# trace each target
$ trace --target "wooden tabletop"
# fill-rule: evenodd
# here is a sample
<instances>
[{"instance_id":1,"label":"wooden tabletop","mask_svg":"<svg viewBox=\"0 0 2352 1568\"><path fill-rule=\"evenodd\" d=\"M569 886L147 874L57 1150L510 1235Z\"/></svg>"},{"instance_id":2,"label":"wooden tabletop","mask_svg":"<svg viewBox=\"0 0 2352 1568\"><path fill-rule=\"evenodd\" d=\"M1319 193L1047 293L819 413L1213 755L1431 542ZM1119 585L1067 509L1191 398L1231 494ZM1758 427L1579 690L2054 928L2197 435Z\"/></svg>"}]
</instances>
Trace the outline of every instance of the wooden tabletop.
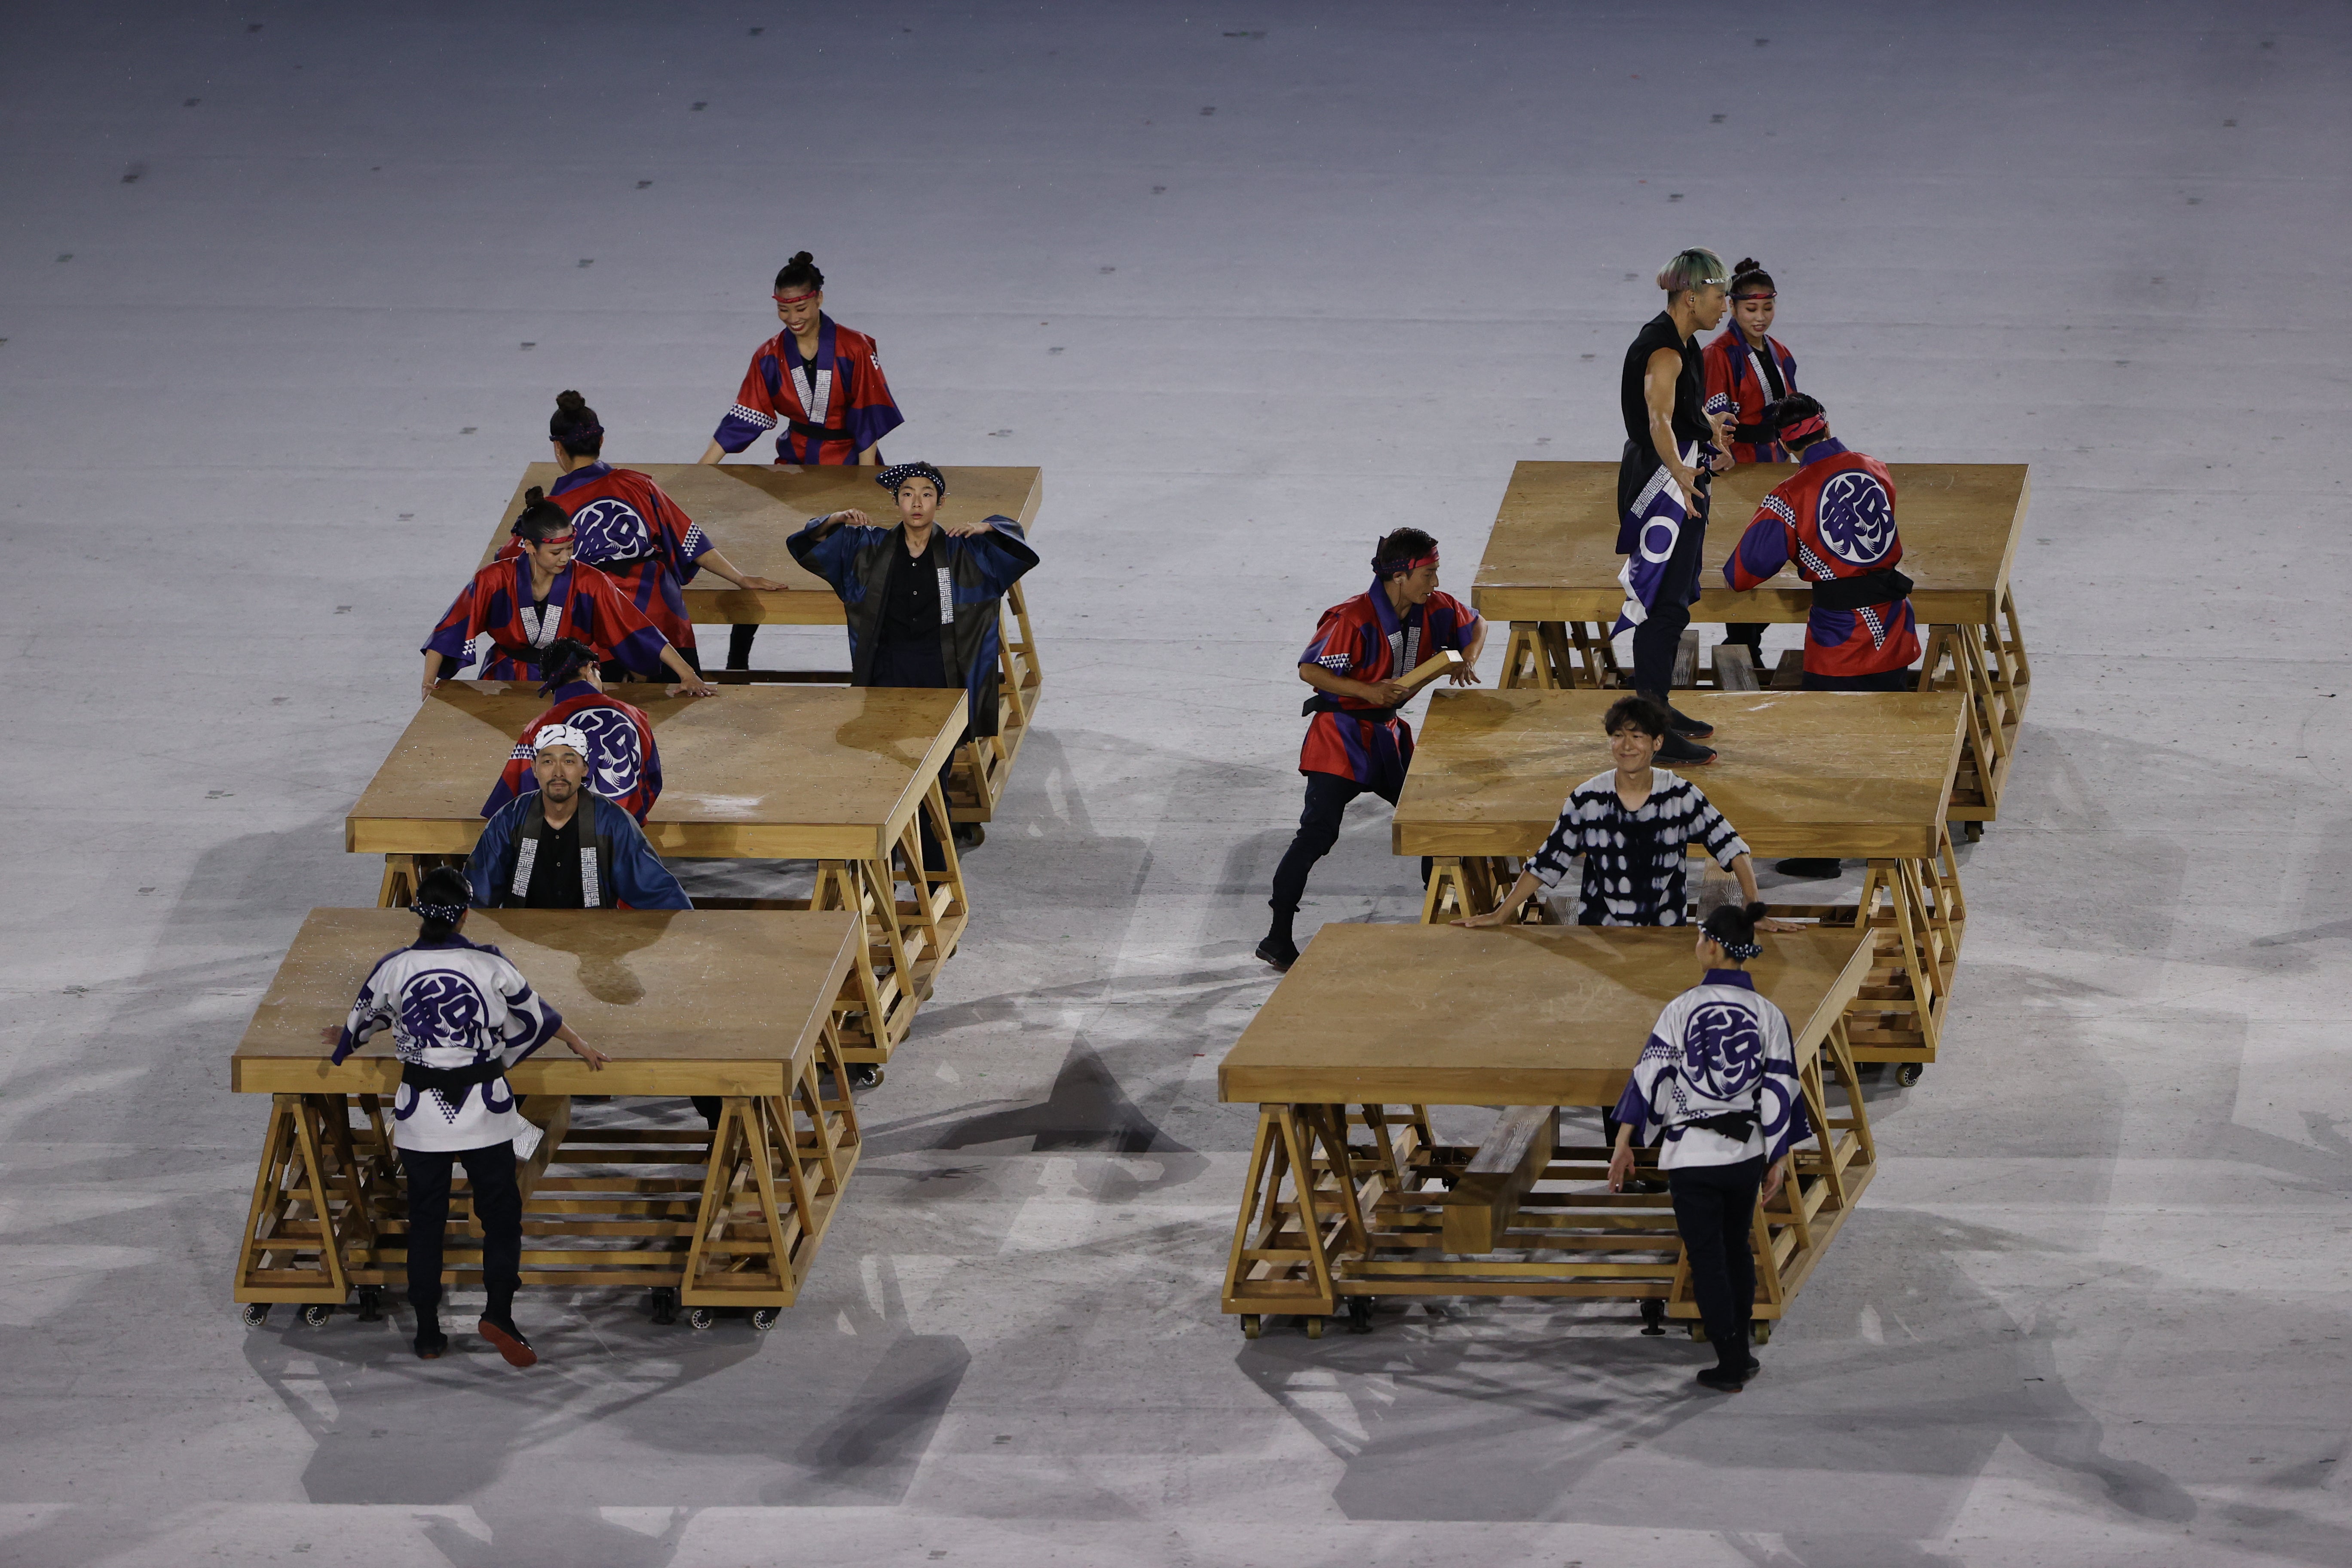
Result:
<instances>
[{"instance_id":1,"label":"wooden tabletop","mask_svg":"<svg viewBox=\"0 0 2352 1568\"><path fill-rule=\"evenodd\" d=\"M1444 926L1335 923L1323 925L1219 1067L1219 1094L1223 1101L1346 1104L1613 1105L1664 1005L1702 978L1688 929L1530 927L1471 931ZM1759 992L1785 1011L1801 1054L1820 1041L1866 974L1871 958L1859 930L1814 930L1764 935L1765 952L1748 966Z\"/></svg>"},{"instance_id":2,"label":"wooden tabletop","mask_svg":"<svg viewBox=\"0 0 2352 1568\"><path fill-rule=\"evenodd\" d=\"M1686 773L1759 857L1927 858L1935 854L1962 745L1964 700L1962 693L1675 692L1681 710L1715 725L1719 762ZM1392 823L1392 848L1399 855L1526 857L1541 847L1571 788L1614 766L1601 725L1606 710L1624 693L1606 689L1441 690L1430 703Z\"/></svg>"},{"instance_id":3,"label":"wooden tabletop","mask_svg":"<svg viewBox=\"0 0 2352 1568\"><path fill-rule=\"evenodd\" d=\"M717 698L667 698L654 683L620 683L609 690L648 713L659 748L666 787L644 827L657 854L687 858L883 859L962 736L966 700L961 690L746 685L724 687ZM346 820L346 849L366 853L463 854L470 850L484 824L479 813L523 728L549 707L533 684L449 679L425 700Z\"/></svg>"},{"instance_id":4,"label":"wooden tabletop","mask_svg":"<svg viewBox=\"0 0 2352 1568\"><path fill-rule=\"evenodd\" d=\"M1479 613L1502 620L1613 623L1625 596L1617 577L1624 559L1616 553L1618 465L1613 462L1519 461L1504 498L1476 576L1472 601ZM1920 624L1990 624L2010 574L2031 494L2027 465L1892 464L1903 571L1915 580L1914 610ZM1714 481L1700 601L1691 613L1697 622L1803 622L1811 611L1811 591L1789 569L1765 587L1739 595L1726 588L1720 571L1767 492L1796 471L1794 464L1744 465Z\"/></svg>"},{"instance_id":5,"label":"wooden tabletop","mask_svg":"<svg viewBox=\"0 0 2352 1568\"><path fill-rule=\"evenodd\" d=\"M793 562L784 541L814 517L855 507L886 527L899 521L892 498L877 484L877 468L838 466L782 468L755 463L696 464L614 462L652 478L740 571L787 584L783 592L739 591L707 572L683 591L689 621L698 625L772 624L842 625L844 611L831 586ZM1032 533L1042 496L1042 470L1034 468L943 467L949 492L938 511L942 523L975 522L992 514L1012 517ZM550 488L562 477L552 463L531 464L518 485L480 561L485 565L505 546L529 486Z\"/></svg>"},{"instance_id":6,"label":"wooden tabletop","mask_svg":"<svg viewBox=\"0 0 2352 1568\"><path fill-rule=\"evenodd\" d=\"M806 1062L863 939L862 921L851 912L534 910L473 910L462 931L468 942L497 946L585 1041L613 1059L598 1072L552 1039L509 1074L522 1094L781 1095ZM407 910L315 909L307 917L231 1059L231 1088L239 1092L392 1093L401 1070L387 1030L338 1067L319 1031L344 1022L360 986L384 954L415 942L419 921Z\"/></svg>"}]
</instances>

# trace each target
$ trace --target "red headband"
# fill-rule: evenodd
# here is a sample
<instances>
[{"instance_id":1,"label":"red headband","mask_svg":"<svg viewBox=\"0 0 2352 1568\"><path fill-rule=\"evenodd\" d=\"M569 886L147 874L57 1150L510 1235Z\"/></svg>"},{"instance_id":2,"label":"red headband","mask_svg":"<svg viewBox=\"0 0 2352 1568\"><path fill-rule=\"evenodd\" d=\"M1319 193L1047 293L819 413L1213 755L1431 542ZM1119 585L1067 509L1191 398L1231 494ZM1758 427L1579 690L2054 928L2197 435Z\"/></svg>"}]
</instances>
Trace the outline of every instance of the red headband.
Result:
<instances>
[{"instance_id":1,"label":"red headband","mask_svg":"<svg viewBox=\"0 0 2352 1568\"><path fill-rule=\"evenodd\" d=\"M564 534L534 541L522 537L519 532L517 536L519 541L527 546L533 547L572 542L575 536L572 531Z\"/></svg>"},{"instance_id":2,"label":"red headband","mask_svg":"<svg viewBox=\"0 0 2352 1568\"><path fill-rule=\"evenodd\" d=\"M1806 440L1818 436L1825 435L1828 428L1824 414L1815 414L1795 423L1781 426L1779 432L1780 440L1784 444Z\"/></svg>"},{"instance_id":3,"label":"red headband","mask_svg":"<svg viewBox=\"0 0 2352 1568\"><path fill-rule=\"evenodd\" d=\"M1392 562L1383 568L1385 574L1408 574L1424 567L1436 567L1439 563L1438 553L1433 551L1427 554L1409 559L1402 562Z\"/></svg>"}]
</instances>

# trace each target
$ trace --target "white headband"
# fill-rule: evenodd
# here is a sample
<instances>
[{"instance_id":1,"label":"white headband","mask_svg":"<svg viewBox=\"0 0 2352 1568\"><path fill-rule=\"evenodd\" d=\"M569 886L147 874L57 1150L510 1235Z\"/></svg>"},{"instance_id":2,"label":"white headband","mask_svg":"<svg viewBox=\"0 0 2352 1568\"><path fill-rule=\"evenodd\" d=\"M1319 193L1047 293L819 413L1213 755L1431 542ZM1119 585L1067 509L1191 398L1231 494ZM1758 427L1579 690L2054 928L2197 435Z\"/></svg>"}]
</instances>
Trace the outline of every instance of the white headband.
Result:
<instances>
[{"instance_id":1,"label":"white headband","mask_svg":"<svg viewBox=\"0 0 2352 1568\"><path fill-rule=\"evenodd\" d=\"M555 723L543 726L538 731L533 742L534 751L542 751L549 747L559 745L570 748L585 761L589 749L586 736L581 729L566 724Z\"/></svg>"}]
</instances>

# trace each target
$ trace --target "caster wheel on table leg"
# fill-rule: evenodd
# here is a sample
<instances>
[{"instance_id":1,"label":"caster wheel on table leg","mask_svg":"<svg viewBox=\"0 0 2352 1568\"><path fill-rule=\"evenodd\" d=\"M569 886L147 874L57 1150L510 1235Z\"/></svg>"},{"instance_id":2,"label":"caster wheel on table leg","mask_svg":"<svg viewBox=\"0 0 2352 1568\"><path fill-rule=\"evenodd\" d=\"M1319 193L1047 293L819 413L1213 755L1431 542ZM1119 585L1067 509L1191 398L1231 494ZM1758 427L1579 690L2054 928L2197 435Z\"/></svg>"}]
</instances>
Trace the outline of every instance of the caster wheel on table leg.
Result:
<instances>
[{"instance_id":1,"label":"caster wheel on table leg","mask_svg":"<svg viewBox=\"0 0 2352 1568\"><path fill-rule=\"evenodd\" d=\"M1906 1088L1914 1087L1919 1082L1924 1070L1924 1064L1914 1062L1904 1062L1895 1065L1894 1074L1895 1080L1898 1087Z\"/></svg>"},{"instance_id":2,"label":"caster wheel on table leg","mask_svg":"<svg viewBox=\"0 0 2352 1568\"><path fill-rule=\"evenodd\" d=\"M1983 824L1979 821L1969 821L1963 824L1964 837L1967 842L1975 843L1981 840L1983 830Z\"/></svg>"},{"instance_id":3,"label":"caster wheel on table leg","mask_svg":"<svg viewBox=\"0 0 2352 1568\"><path fill-rule=\"evenodd\" d=\"M689 1327L696 1331L707 1331L712 1328L717 1321L714 1310L708 1307L696 1307L688 1310L687 1319Z\"/></svg>"},{"instance_id":4,"label":"caster wheel on table leg","mask_svg":"<svg viewBox=\"0 0 2352 1568\"><path fill-rule=\"evenodd\" d=\"M955 840L960 850L976 848L985 842L986 836L984 826L978 822L955 825Z\"/></svg>"},{"instance_id":5,"label":"caster wheel on table leg","mask_svg":"<svg viewBox=\"0 0 2352 1568\"><path fill-rule=\"evenodd\" d=\"M1371 1332L1372 1325L1373 1299L1367 1297L1351 1297L1347 1300L1349 1333L1365 1334Z\"/></svg>"},{"instance_id":6,"label":"caster wheel on table leg","mask_svg":"<svg viewBox=\"0 0 2352 1568\"><path fill-rule=\"evenodd\" d=\"M1241 1330L1245 1339L1255 1341L1260 1337L1262 1331L1262 1320L1259 1314L1242 1314L1240 1318Z\"/></svg>"},{"instance_id":7,"label":"caster wheel on table leg","mask_svg":"<svg viewBox=\"0 0 2352 1568\"><path fill-rule=\"evenodd\" d=\"M1640 1315L1643 1326L1641 1331L1645 1336L1661 1336L1664 1334L1665 1302L1658 1298L1644 1298L1639 1302Z\"/></svg>"},{"instance_id":8,"label":"caster wheel on table leg","mask_svg":"<svg viewBox=\"0 0 2352 1568\"><path fill-rule=\"evenodd\" d=\"M332 1316L335 1309L331 1303L313 1303L303 1307L301 1313L302 1321L310 1327L317 1328L325 1326Z\"/></svg>"},{"instance_id":9,"label":"caster wheel on table leg","mask_svg":"<svg viewBox=\"0 0 2352 1568\"><path fill-rule=\"evenodd\" d=\"M1304 1321L1305 1333L1311 1340L1319 1340L1322 1336L1327 1320L1321 1316L1308 1316Z\"/></svg>"},{"instance_id":10,"label":"caster wheel on table leg","mask_svg":"<svg viewBox=\"0 0 2352 1568\"><path fill-rule=\"evenodd\" d=\"M1772 1320L1756 1320L1750 1323L1750 1342L1752 1345L1763 1345L1770 1343L1772 1329Z\"/></svg>"},{"instance_id":11,"label":"caster wheel on table leg","mask_svg":"<svg viewBox=\"0 0 2352 1568\"><path fill-rule=\"evenodd\" d=\"M270 1302L250 1302L243 1307L240 1314L243 1324L248 1328L260 1328L266 1326L271 1310Z\"/></svg>"},{"instance_id":12,"label":"caster wheel on table leg","mask_svg":"<svg viewBox=\"0 0 2352 1568\"><path fill-rule=\"evenodd\" d=\"M751 1312L750 1320L751 1327L759 1332L772 1330L780 1318L781 1309L772 1307L757 1308Z\"/></svg>"},{"instance_id":13,"label":"caster wheel on table leg","mask_svg":"<svg viewBox=\"0 0 2352 1568\"><path fill-rule=\"evenodd\" d=\"M678 1301L676 1288L657 1287L651 1290L651 1321L657 1326L668 1326L676 1322Z\"/></svg>"},{"instance_id":14,"label":"caster wheel on table leg","mask_svg":"<svg viewBox=\"0 0 2352 1568\"><path fill-rule=\"evenodd\" d=\"M1693 1342L1708 1342L1704 1323L1698 1321L1693 1321L1688 1325L1688 1336Z\"/></svg>"},{"instance_id":15,"label":"caster wheel on table leg","mask_svg":"<svg viewBox=\"0 0 2352 1568\"><path fill-rule=\"evenodd\" d=\"M885 1080L885 1070L879 1064L851 1064L848 1069L849 1087L854 1090L864 1090L877 1087Z\"/></svg>"},{"instance_id":16,"label":"caster wheel on table leg","mask_svg":"<svg viewBox=\"0 0 2352 1568\"><path fill-rule=\"evenodd\" d=\"M358 1321L366 1323L374 1323L383 1321L382 1289L374 1287L361 1287L358 1291Z\"/></svg>"}]
</instances>

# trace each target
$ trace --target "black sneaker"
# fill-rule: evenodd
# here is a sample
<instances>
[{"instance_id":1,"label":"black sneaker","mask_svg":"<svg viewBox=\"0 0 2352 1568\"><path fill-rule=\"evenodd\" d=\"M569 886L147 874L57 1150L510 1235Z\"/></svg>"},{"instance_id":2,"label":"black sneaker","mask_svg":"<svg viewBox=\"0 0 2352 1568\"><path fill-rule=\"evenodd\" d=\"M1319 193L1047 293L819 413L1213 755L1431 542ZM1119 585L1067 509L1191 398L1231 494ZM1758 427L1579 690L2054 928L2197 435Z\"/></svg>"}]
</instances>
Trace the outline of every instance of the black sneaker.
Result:
<instances>
[{"instance_id":1,"label":"black sneaker","mask_svg":"<svg viewBox=\"0 0 2352 1568\"><path fill-rule=\"evenodd\" d=\"M1678 733L1670 731L1664 739L1655 761L1674 768L1709 765L1716 762L1717 754L1715 750L1697 743Z\"/></svg>"},{"instance_id":2,"label":"black sneaker","mask_svg":"<svg viewBox=\"0 0 2352 1568\"><path fill-rule=\"evenodd\" d=\"M1800 858L1780 859L1774 863L1773 869L1780 875L1801 880L1832 879L1842 875L1841 860L1827 858Z\"/></svg>"},{"instance_id":3,"label":"black sneaker","mask_svg":"<svg viewBox=\"0 0 2352 1568\"><path fill-rule=\"evenodd\" d=\"M1292 942L1281 940L1270 935L1258 943L1255 951L1255 957L1278 971L1286 973L1299 958L1299 952Z\"/></svg>"},{"instance_id":4,"label":"black sneaker","mask_svg":"<svg viewBox=\"0 0 2352 1568\"><path fill-rule=\"evenodd\" d=\"M1736 1394L1743 1389L1747 1373L1718 1366L1703 1368L1696 1375L1696 1381L1703 1386L1717 1392Z\"/></svg>"},{"instance_id":5,"label":"black sneaker","mask_svg":"<svg viewBox=\"0 0 2352 1568\"><path fill-rule=\"evenodd\" d=\"M1714 732L1714 726L1687 715L1667 704L1666 708L1674 732L1696 740L1708 739Z\"/></svg>"}]
</instances>

